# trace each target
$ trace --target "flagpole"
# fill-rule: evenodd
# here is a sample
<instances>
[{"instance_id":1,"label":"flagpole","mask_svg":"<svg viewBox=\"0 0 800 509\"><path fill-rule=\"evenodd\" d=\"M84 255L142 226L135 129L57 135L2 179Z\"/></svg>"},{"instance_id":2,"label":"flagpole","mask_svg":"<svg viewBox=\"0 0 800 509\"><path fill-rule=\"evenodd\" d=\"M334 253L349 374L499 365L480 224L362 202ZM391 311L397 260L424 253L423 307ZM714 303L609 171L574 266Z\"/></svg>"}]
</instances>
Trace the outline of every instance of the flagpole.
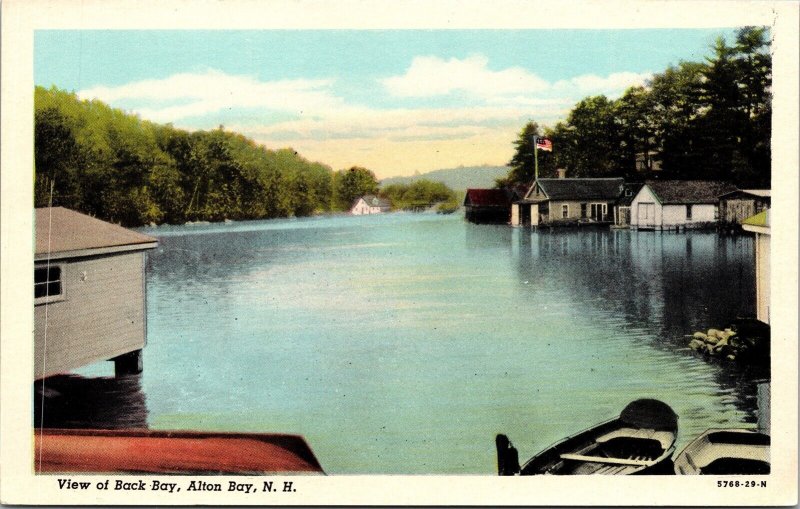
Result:
<instances>
[{"instance_id":1,"label":"flagpole","mask_svg":"<svg viewBox=\"0 0 800 509\"><path fill-rule=\"evenodd\" d=\"M534 145L535 167L535 181L538 181L538 137L539 136L535 135L533 137Z\"/></svg>"}]
</instances>

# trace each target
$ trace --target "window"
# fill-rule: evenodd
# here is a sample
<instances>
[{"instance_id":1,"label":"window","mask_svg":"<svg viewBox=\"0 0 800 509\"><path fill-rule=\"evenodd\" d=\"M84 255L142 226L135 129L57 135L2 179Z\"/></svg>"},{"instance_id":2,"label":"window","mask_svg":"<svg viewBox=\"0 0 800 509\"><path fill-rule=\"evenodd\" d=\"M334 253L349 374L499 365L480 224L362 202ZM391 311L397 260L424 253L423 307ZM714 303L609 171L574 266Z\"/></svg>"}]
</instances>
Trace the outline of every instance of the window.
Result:
<instances>
[{"instance_id":1,"label":"window","mask_svg":"<svg viewBox=\"0 0 800 509\"><path fill-rule=\"evenodd\" d=\"M562 218L568 218L569 216L569 205L567 204L563 204L562 207Z\"/></svg>"},{"instance_id":2,"label":"window","mask_svg":"<svg viewBox=\"0 0 800 509\"><path fill-rule=\"evenodd\" d=\"M688 204L686 206L686 219L688 220L692 220L692 205Z\"/></svg>"},{"instance_id":3,"label":"window","mask_svg":"<svg viewBox=\"0 0 800 509\"><path fill-rule=\"evenodd\" d=\"M49 267L36 267L34 270L34 303L37 304L63 299L63 281L62 266L58 265L52 265Z\"/></svg>"},{"instance_id":4,"label":"window","mask_svg":"<svg viewBox=\"0 0 800 509\"><path fill-rule=\"evenodd\" d=\"M585 203L581 203L580 208L580 209L581 218L586 218L587 216L587 204Z\"/></svg>"}]
</instances>

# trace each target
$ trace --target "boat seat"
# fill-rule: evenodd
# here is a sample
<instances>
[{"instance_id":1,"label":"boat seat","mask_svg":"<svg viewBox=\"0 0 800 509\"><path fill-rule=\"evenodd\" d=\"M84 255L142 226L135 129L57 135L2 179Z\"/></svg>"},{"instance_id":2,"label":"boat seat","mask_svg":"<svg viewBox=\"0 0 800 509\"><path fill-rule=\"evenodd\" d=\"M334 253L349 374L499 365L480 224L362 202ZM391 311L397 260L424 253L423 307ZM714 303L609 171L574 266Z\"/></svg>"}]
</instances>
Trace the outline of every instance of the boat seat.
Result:
<instances>
[{"instance_id":1,"label":"boat seat","mask_svg":"<svg viewBox=\"0 0 800 509\"><path fill-rule=\"evenodd\" d=\"M596 439L596 442L601 443L607 442L613 439L620 438L646 439L651 440L655 440L660 443L663 450L669 449L673 444L675 436L672 432L666 431L657 431L650 429L641 429L624 427L617 429Z\"/></svg>"}]
</instances>

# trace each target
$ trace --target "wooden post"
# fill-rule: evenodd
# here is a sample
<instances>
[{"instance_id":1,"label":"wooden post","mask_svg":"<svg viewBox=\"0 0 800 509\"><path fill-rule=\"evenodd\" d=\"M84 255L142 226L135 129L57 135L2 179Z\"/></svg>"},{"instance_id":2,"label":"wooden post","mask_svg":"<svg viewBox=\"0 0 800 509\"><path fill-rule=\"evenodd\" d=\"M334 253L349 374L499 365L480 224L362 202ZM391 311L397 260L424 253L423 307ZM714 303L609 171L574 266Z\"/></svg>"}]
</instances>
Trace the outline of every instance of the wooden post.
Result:
<instances>
[{"instance_id":1,"label":"wooden post","mask_svg":"<svg viewBox=\"0 0 800 509\"><path fill-rule=\"evenodd\" d=\"M520 472L518 453L516 449L509 440L505 434L498 434L496 437L497 459L498 465L498 475L503 476L509 476L514 475Z\"/></svg>"},{"instance_id":2,"label":"wooden post","mask_svg":"<svg viewBox=\"0 0 800 509\"><path fill-rule=\"evenodd\" d=\"M142 373L143 368L142 355L142 350L140 349L114 358L113 359L115 366L115 377Z\"/></svg>"},{"instance_id":3,"label":"wooden post","mask_svg":"<svg viewBox=\"0 0 800 509\"><path fill-rule=\"evenodd\" d=\"M757 414L757 425L758 431L768 435L770 434L771 423L770 412L770 395L771 391L769 382L757 384L757 405L758 409Z\"/></svg>"}]
</instances>

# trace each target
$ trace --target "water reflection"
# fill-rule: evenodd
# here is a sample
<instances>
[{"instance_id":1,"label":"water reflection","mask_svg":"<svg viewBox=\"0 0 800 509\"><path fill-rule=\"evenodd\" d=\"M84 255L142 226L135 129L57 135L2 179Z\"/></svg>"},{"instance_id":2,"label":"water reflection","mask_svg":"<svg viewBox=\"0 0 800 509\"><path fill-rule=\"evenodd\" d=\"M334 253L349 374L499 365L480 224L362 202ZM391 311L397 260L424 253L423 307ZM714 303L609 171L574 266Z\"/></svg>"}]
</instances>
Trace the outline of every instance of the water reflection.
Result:
<instances>
[{"instance_id":1,"label":"water reflection","mask_svg":"<svg viewBox=\"0 0 800 509\"><path fill-rule=\"evenodd\" d=\"M745 236L721 237L713 233L691 232L678 234L654 232L563 230L520 230L517 242L519 254L516 260L519 282L527 292L569 292L571 298L580 303L587 315L617 317L622 324L654 349L709 364L708 368L718 386L722 401L731 404L746 414L748 423L756 423L757 411L756 399L758 382L769 379L769 365L750 366L712 359L704 359L687 348L687 336L698 330L727 327L735 318L755 316L755 278L752 238ZM707 417L708 409L698 408L685 417Z\"/></svg>"},{"instance_id":2,"label":"water reflection","mask_svg":"<svg viewBox=\"0 0 800 509\"><path fill-rule=\"evenodd\" d=\"M147 410L146 399L141 387L141 375L132 375L117 377L94 377L90 378L74 375L58 375L34 382L34 427L61 428L125 429L147 427Z\"/></svg>"}]
</instances>

